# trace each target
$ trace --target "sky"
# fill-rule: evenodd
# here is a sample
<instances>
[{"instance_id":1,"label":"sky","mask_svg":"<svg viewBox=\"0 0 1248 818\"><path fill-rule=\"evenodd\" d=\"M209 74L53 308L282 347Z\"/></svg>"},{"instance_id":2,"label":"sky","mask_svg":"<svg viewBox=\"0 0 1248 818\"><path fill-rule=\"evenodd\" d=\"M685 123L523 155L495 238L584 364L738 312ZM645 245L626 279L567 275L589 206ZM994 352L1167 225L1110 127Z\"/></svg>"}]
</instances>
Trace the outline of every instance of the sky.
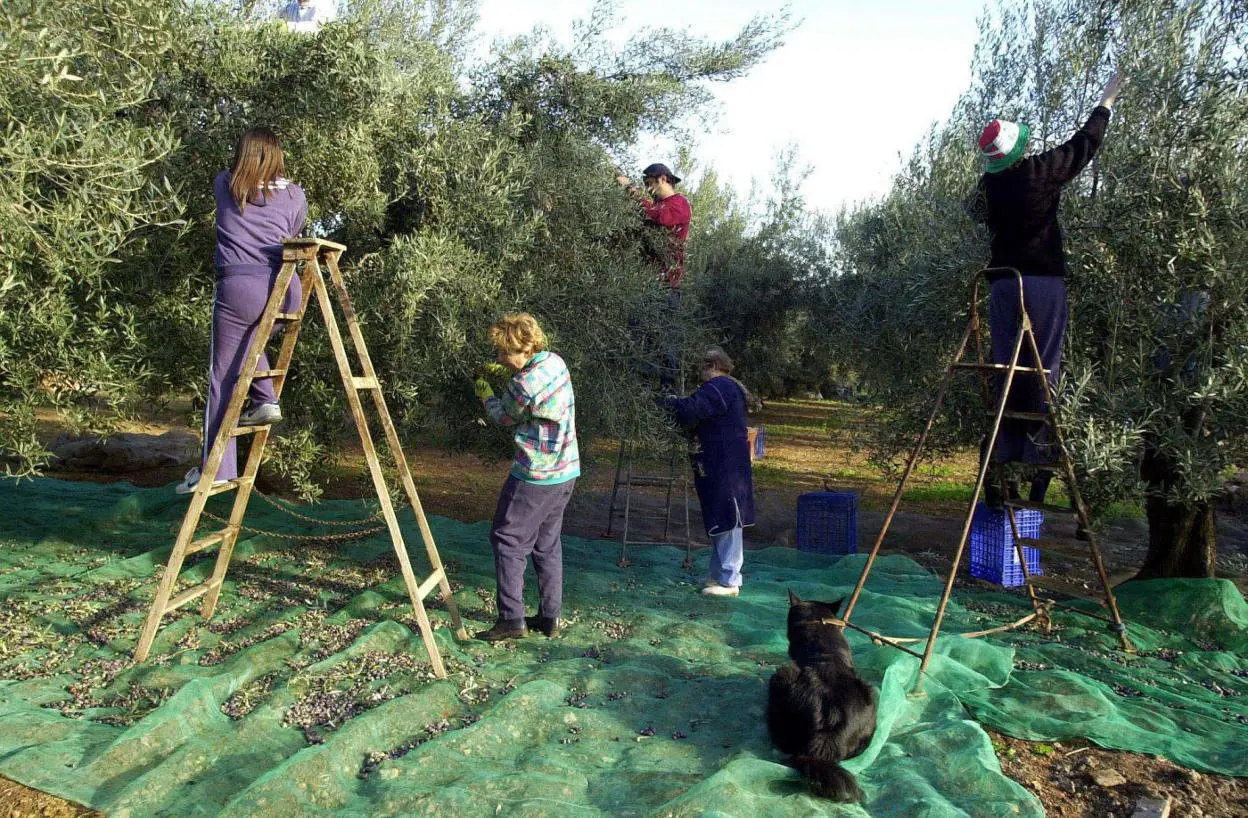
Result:
<instances>
[{"instance_id":1,"label":"sky","mask_svg":"<svg viewBox=\"0 0 1248 818\"><path fill-rule=\"evenodd\" d=\"M890 178L933 123L946 117L970 81L970 63L985 0L782 0L620 0L618 38L643 27L670 27L717 39L729 38L756 13L778 12L787 5L799 26L767 60L742 79L713 86L719 114L709 131L697 134L697 162L713 168L745 196L755 181L767 192L768 171L777 153L791 143L813 172L803 190L810 205L829 210L886 192ZM527 33L537 24L547 28L559 41L568 42L573 20L587 17L593 0L482 0L478 32L484 47L495 38ZM646 159L674 163L674 147L669 141L645 144Z\"/></svg>"}]
</instances>

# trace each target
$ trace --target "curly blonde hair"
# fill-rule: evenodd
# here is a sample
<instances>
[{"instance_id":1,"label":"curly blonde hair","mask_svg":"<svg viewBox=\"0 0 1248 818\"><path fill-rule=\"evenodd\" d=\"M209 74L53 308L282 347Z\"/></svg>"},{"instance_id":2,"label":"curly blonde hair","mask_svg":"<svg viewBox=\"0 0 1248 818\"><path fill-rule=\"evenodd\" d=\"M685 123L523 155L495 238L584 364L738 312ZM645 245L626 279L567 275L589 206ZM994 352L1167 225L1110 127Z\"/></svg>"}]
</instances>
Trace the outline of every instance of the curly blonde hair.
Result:
<instances>
[{"instance_id":1,"label":"curly blonde hair","mask_svg":"<svg viewBox=\"0 0 1248 818\"><path fill-rule=\"evenodd\" d=\"M547 340L544 332L533 316L527 313L508 313L489 327L489 339L499 351L508 354L531 354L545 350L547 346Z\"/></svg>"}]
</instances>

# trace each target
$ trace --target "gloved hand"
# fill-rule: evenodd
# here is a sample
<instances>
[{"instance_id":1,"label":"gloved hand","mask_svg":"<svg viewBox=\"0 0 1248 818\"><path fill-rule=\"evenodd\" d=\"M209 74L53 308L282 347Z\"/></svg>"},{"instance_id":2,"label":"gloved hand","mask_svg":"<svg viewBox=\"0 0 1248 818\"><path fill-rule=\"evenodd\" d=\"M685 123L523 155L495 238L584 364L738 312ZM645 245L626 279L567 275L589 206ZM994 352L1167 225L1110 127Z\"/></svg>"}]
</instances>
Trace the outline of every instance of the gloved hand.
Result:
<instances>
[{"instance_id":1,"label":"gloved hand","mask_svg":"<svg viewBox=\"0 0 1248 818\"><path fill-rule=\"evenodd\" d=\"M493 389L487 380L483 377L478 377L474 382L474 392L477 397L484 401L494 396Z\"/></svg>"},{"instance_id":2,"label":"gloved hand","mask_svg":"<svg viewBox=\"0 0 1248 818\"><path fill-rule=\"evenodd\" d=\"M477 369L476 376L480 378L498 377L496 378L510 377L511 373L509 369L502 364L494 362L482 363Z\"/></svg>"}]
</instances>

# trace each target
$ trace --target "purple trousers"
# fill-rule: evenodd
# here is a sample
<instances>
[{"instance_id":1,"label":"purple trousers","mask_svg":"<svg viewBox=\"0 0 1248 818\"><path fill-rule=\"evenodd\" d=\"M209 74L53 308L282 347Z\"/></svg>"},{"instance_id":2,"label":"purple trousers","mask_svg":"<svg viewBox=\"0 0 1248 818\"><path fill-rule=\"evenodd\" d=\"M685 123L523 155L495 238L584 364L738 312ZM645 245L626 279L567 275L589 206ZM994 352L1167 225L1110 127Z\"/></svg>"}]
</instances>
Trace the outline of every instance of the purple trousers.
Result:
<instances>
[{"instance_id":1,"label":"purple trousers","mask_svg":"<svg viewBox=\"0 0 1248 818\"><path fill-rule=\"evenodd\" d=\"M539 595L539 615L553 620L561 614L563 577L561 535L564 511L573 492L575 479L552 485L534 484L509 476L499 497L491 533L496 569L498 621L523 626L525 613L523 598L524 574L527 561L531 554L537 576Z\"/></svg>"},{"instance_id":2,"label":"purple trousers","mask_svg":"<svg viewBox=\"0 0 1248 818\"><path fill-rule=\"evenodd\" d=\"M1022 277L1024 299L1044 368L1050 369L1049 382L1056 385L1059 375L1063 340L1068 316L1067 294L1064 278L1053 276L1027 276ZM1053 461L1046 425L1042 423L1004 418L992 453L995 461L1041 464ZM991 350L993 363L1008 364L1021 323L1017 280L1010 276L993 282L990 297ZM1009 411L1046 412L1049 400L1044 387L1034 373L1015 373L1007 404ZM1036 366L1029 345L1024 341L1019 360L1021 366ZM998 376L998 393L1004 377Z\"/></svg>"},{"instance_id":3,"label":"purple trousers","mask_svg":"<svg viewBox=\"0 0 1248 818\"><path fill-rule=\"evenodd\" d=\"M245 355L277 277L277 272L269 274L236 274L218 275L214 297L208 389L204 417L203 438L204 444L203 461L205 465L243 367ZM228 443L215 480L231 480L238 477L236 438L231 438ZM255 379L250 385L249 396L252 405L277 402L271 378ZM281 308L284 313L297 311L302 295L301 280L296 276L292 281ZM266 370L271 368L266 354L262 353L258 368Z\"/></svg>"}]
</instances>

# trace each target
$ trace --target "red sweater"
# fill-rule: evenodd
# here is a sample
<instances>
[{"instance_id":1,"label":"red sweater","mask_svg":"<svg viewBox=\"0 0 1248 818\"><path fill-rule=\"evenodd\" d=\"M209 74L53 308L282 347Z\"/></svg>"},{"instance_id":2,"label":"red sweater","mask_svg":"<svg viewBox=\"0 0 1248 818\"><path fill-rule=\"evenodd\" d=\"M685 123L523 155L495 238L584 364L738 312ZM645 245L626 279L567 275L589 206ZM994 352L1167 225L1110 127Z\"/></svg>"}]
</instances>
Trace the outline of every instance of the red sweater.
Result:
<instances>
[{"instance_id":1,"label":"red sweater","mask_svg":"<svg viewBox=\"0 0 1248 818\"><path fill-rule=\"evenodd\" d=\"M676 193L664 199L651 202L643 199L641 203L647 224L665 227L670 233L670 251L656 260L663 268L662 277L665 285L674 289L679 289L685 272L685 249L691 218L691 210L689 202L683 195Z\"/></svg>"}]
</instances>

